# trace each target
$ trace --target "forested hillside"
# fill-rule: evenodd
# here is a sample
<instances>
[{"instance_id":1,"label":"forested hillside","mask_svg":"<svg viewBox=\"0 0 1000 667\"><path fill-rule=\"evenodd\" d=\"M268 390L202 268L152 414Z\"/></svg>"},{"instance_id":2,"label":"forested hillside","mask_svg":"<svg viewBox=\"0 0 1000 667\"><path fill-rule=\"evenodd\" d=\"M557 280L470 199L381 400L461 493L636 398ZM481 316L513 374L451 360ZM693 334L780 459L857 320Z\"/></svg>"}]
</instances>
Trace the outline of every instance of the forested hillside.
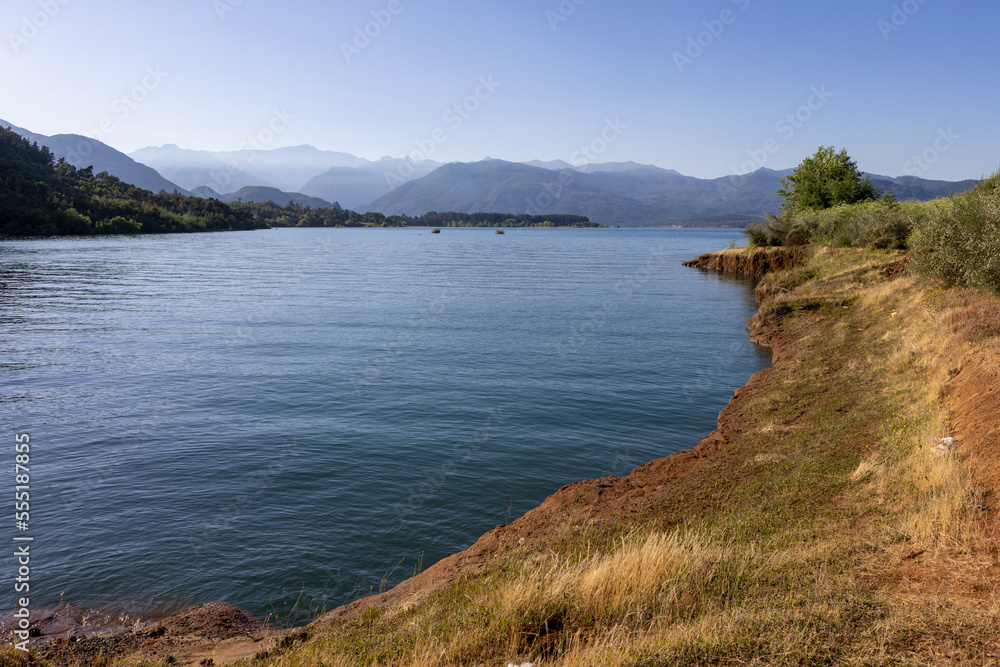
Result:
<instances>
[{"instance_id":1,"label":"forested hillside","mask_svg":"<svg viewBox=\"0 0 1000 667\"><path fill-rule=\"evenodd\" d=\"M248 210L236 209L218 201L161 192L156 194L125 183L106 172L93 175L93 168L77 169L63 159L56 160L48 147L40 147L10 130L0 128L0 234L19 236L34 235L79 235L117 233L164 233L260 229L269 225Z\"/></svg>"}]
</instances>

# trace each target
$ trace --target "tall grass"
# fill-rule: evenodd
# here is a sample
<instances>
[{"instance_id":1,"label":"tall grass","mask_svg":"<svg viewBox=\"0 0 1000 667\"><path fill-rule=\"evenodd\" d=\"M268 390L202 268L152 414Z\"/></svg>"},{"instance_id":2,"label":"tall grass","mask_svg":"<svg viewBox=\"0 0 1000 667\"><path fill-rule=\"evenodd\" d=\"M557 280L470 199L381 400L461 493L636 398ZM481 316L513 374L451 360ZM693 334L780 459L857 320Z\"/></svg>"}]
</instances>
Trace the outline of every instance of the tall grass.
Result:
<instances>
[{"instance_id":1,"label":"tall grass","mask_svg":"<svg viewBox=\"0 0 1000 667\"><path fill-rule=\"evenodd\" d=\"M645 627L655 620L691 618L714 606L718 600L735 596L748 577L749 557L735 559L731 550L699 534L655 533L623 538L619 547L610 553L596 553L575 562L570 559L546 556L526 565L501 591L501 618L522 623L530 619L559 617L563 621L572 619L603 627L627 626L634 629Z\"/></svg>"}]
</instances>

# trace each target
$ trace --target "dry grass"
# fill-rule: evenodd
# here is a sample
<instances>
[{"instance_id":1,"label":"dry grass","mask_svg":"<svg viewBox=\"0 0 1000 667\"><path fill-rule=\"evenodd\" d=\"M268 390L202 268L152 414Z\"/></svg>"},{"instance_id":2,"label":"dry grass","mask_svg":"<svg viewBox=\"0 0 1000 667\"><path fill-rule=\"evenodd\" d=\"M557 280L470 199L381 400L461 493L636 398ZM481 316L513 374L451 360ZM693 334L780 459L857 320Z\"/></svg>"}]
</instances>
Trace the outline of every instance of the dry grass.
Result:
<instances>
[{"instance_id":1,"label":"dry grass","mask_svg":"<svg viewBox=\"0 0 1000 667\"><path fill-rule=\"evenodd\" d=\"M525 661L536 665L855 664L923 664L931 662L989 664L1000 651L998 587L989 580L992 541L968 513L977 491L957 449L935 454L934 439L950 435L948 415L942 400L946 384L987 333L997 303L975 293L941 292L909 277L884 283L879 268L899 255L885 252L820 250L806 266L767 279L763 292L770 296L760 315L793 336L795 351L762 391L745 401L741 460L733 463L728 504L681 528L666 530L636 526L613 541L593 545L580 536L575 548L516 557L495 564L412 607L377 611L329 630L321 639L282 655L273 665L493 665Z\"/></svg>"},{"instance_id":2,"label":"dry grass","mask_svg":"<svg viewBox=\"0 0 1000 667\"><path fill-rule=\"evenodd\" d=\"M761 315L793 340L790 351L761 388L742 402L742 437L716 465L726 502L695 518L659 517L654 512L610 539L575 532L558 551L521 552L463 577L415 604L370 609L357 618L314 630L311 640L258 663L280 667L307 665L505 665L508 661L546 666L888 664L1000 664L1000 608L995 537L970 515L978 491L959 446L938 455L934 439L952 435L944 399L946 384L984 342L991 313L1000 312L1000 302L974 292L934 289L911 276L886 282L879 267L900 257L897 253L855 250L820 250L806 266L768 279L773 289Z\"/></svg>"},{"instance_id":3,"label":"dry grass","mask_svg":"<svg viewBox=\"0 0 1000 667\"><path fill-rule=\"evenodd\" d=\"M568 551L536 553L500 562L411 608L382 611L330 630L324 639L282 656L274 665L491 665L525 661L538 665L851 664L909 664L939 661L989 664L991 652L1000 655L997 588L982 581L990 563L988 538L968 516L976 490L960 455L934 453L935 439L950 435L942 390L983 329L977 324L966 326L962 313L990 313L995 305L971 294L943 296L911 277L883 283L878 267L899 257L885 252L822 250L804 267L768 279L773 287L762 314L796 337L796 353L745 406L746 429L728 503L685 530L636 529L598 547L582 542ZM975 601L961 594L957 581L979 590Z\"/></svg>"}]
</instances>

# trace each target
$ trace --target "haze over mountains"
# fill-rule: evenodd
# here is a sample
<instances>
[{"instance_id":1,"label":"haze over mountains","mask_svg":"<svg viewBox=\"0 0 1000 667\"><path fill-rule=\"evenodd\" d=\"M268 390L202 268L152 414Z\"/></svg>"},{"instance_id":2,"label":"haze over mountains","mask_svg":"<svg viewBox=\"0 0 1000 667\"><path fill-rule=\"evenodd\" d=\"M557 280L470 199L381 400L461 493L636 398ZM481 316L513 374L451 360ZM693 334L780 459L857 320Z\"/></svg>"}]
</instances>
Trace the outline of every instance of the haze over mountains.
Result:
<instances>
[{"instance_id":1,"label":"haze over mountains","mask_svg":"<svg viewBox=\"0 0 1000 667\"><path fill-rule=\"evenodd\" d=\"M780 208L781 201L777 193L782 177L791 172L763 168L746 175L707 179L694 178L669 169L632 162L574 165L561 160L518 163L489 159L471 163L442 163L385 157L374 162L347 153L321 150L309 145L273 149L220 152L189 150L172 144L141 149L126 155L100 142L78 135L42 136L14 126L16 132L45 146L79 168L93 164L95 173L107 171L122 180L156 192L162 189L228 201L273 201L280 205L291 203L318 208L338 203L346 209L418 216L431 211L527 213L532 215L561 214L585 215L599 224L629 226L683 225L690 226L742 226ZM910 176L896 178L872 175L873 183L880 189L893 189L899 199L927 200L967 190L978 181L933 181Z\"/></svg>"}]
</instances>

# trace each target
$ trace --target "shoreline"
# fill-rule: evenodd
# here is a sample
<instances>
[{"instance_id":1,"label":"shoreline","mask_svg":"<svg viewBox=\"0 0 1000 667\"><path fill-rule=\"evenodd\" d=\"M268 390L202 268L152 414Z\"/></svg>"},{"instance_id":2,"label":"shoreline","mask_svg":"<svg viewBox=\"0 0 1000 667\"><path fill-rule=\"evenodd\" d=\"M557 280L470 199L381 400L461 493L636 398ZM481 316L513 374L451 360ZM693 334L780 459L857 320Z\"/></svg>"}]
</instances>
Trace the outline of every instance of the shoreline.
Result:
<instances>
[{"instance_id":1,"label":"shoreline","mask_svg":"<svg viewBox=\"0 0 1000 667\"><path fill-rule=\"evenodd\" d=\"M467 548L450 555L384 593L358 598L330 610L307 625L268 632L250 612L221 600L190 606L175 612L143 618L130 624L120 621L125 613L108 603L100 608L69 606L72 619L102 619L98 625L89 625L87 620L65 623L65 607L44 608L32 625L44 634L32 637L33 650L49 654L97 655L102 647L131 645L161 654L165 647L150 646L150 640L162 639L165 646L176 646L177 638L158 630L195 615L209 632L216 632L214 614L224 626L226 617L235 613L255 625L252 634L196 637L186 651L195 662L210 658L214 660L241 659L263 651L281 635L302 633L306 628L356 616L370 607L386 605L418 593L421 600L452 580L529 543L538 549L541 543L531 537L551 533L564 511L581 503L591 509L585 523L592 528L608 522L606 516L617 504L636 506L642 504L649 493L660 493L664 488L701 470L711 457L721 450L738 429L730 417L749 388L765 381L778 359L777 339L764 330L750 331L753 315L747 323L750 342L771 350L771 366L753 374L745 384L736 389L717 419L717 427L693 447L642 464L627 475L583 480L565 485L518 519L488 531ZM707 253L683 265L738 278L760 278L764 273L749 273L735 265L722 268L706 260L720 253ZM226 644L225 654L216 656L215 646ZM766 266L777 266L783 261L776 255ZM0 616L0 632L4 629L9 614Z\"/></svg>"},{"instance_id":2,"label":"shoreline","mask_svg":"<svg viewBox=\"0 0 1000 667\"><path fill-rule=\"evenodd\" d=\"M463 575L475 572L490 562L504 557L520 549L543 550L551 546L543 537L553 535L567 514L575 514L582 527L593 528L607 524L615 510L634 515L649 498L673 491L675 485L691 480L741 432L741 425L736 415L744 403L769 377L785 356L785 338L780 330L759 318L760 308L747 321L748 340L753 344L768 348L771 353L771 365L753 374L746 383L738 388L717 417L717 427L693 447L642 464L627 475L590 479L567 484L510 524L498 526L484 534L471 547L444 558L419 574L404 581L385 593L358 599L331 610L314 622L321 625L356 617L371 607L391 605L396 602L416 603ZM768 268L762 273L745 273L746 264L738 260L739 249L727 257L728 250L705 254L682 264L693 268L745 278L759 278L769 271L783 270L802 262L802 252L788 253L779 248L767 253L767 259L762 264Z\"/></svg>"},{"instance_id":3,"label":"shoreline","mask_svg":"<svg viewBox=\"0 0 1000 667\"><path fill-rule=\"evenodd\" d=\"M721 617L707 616L718 630L710 637L722 647L748 622L755 641L771 641L780 650L797 606L769 606L788 592L819 605L806 630L823 641L795 645L820 662L837 662L856 655L857 639L884 623L914 623L932 642L949 641L940 631L960 621L980 629L991 625L989 580L1000 580L1000 554L995 541L995 516L984 509L1000 492L999 392L994 392L1000 360L999 341L977 346L975 339L940 335L940 295L904 272L907 257L898 253L821 250L802 268L806 253L793 249L709 253L685 264L704 270L743 275L766 266L779 273L756 286L757 310L746 323L750 341L771 348L773 362L738 388L718 416L716 428L691 449L645 463L626 476L592 479L566 485L514 522L489 530L468 548L447 557L390 590L339 606L306 626L269 634L260 629L226 637L206 635L187 645L173 630L191 626L168 619L134 632L87 639L48 655L73 659L123 648L193 661L212 659L218 664L241 657L318 656L331 642L365 664L382 661L354 642L390 645L414 623L453 623L490 600L496 584L523 564L568 562L560 554L613 552L629 537L658 534L706 536L719 531L725 540L715 547L766 569L769 575L748 585L749 599L722 597ZM952 461L929 449L945 435L960 465L976 473L978 488L957 487L953 519L899 532L923 510L901 495L895 506L890 485L913 486L907 471L928 465L950 475ZM533 630L509 656L534 659L566 646L560 617L558 629ZM925 392L945 412L920 418L919 431L884 430L908 410L937 410L917 401ZM1000 649L993 631L979 630L981 639L962 654L984 656ZM216 604L193 608L178 616L200 616L209 633L222 626L211 618L224 610ZM639 635L628 646L629 655L661 655L661 648ZM928 654L911 652L910 642L882 642L879 656ZM938 530L949 539L969 539L973 550L950 553ZM531 585L544 593L551 584L544 572L531 569ZM695 665L731 654L698 652ZM913 367L917 333L926 365ZM745 613L760 603L766 611L759 620ZM882 606L895 610L883 617L863 611ZM452 603L458 616L434 620ZM596 648L596 655L614 655L614 644ZM958 509L972 498L977 510ZM864 612L844 620L844 609ZM892 393L905 383L911 394ZM959 295L959 308L974 297ZM828 565L814 571L814 558Z\"/></svg>"}]
</instances>

